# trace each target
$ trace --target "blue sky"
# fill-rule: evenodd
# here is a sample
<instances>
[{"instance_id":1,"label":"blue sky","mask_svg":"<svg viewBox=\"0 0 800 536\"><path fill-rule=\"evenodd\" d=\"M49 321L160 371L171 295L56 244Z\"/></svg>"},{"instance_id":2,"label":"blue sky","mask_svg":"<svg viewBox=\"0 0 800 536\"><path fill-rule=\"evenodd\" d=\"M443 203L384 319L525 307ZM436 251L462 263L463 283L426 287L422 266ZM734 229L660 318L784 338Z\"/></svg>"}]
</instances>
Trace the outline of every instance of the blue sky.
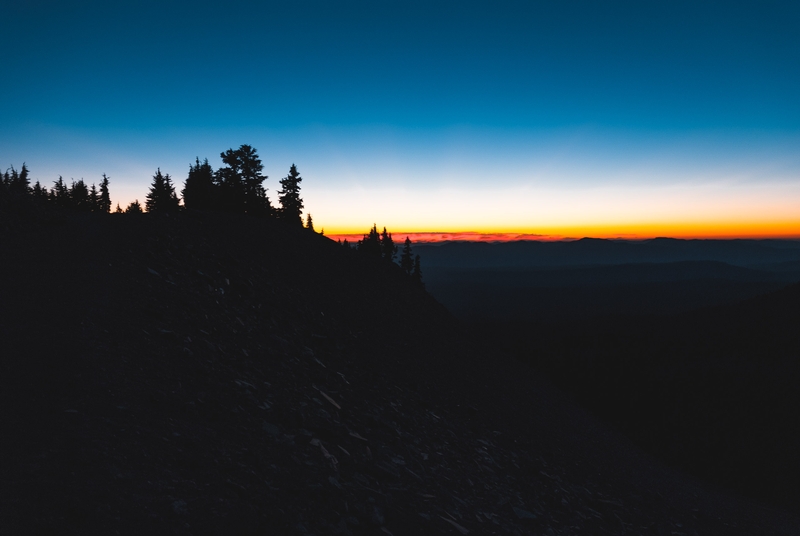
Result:
<instances>
[{"instance_id":1,"label":"blue sky","mask_svg":"<svg viewBox=\"0 0 800 536\"><path fill-rule=\"evenodd\" d=\"M34 177L49 183L60 175L94 181L104 172L112 176L112 196L124 203L142 197L157 166L182 182L195 155L219 165L219 152L246 142L259 148L272 195L293 162L302 171L307 205L318 223L337 230L379 222L399 230L547 231L560 227L617 225L621 233L638 224L707 218L782 219L784 226L800 222L800 5L795 2L357 2L121 2L2 2L0 46L4 76L0 88L0 165L28 163ZM501 206L509 195L516 200L512 212ZM602 198L607 208L591 203Z\"/></svg>"}]
</instances>

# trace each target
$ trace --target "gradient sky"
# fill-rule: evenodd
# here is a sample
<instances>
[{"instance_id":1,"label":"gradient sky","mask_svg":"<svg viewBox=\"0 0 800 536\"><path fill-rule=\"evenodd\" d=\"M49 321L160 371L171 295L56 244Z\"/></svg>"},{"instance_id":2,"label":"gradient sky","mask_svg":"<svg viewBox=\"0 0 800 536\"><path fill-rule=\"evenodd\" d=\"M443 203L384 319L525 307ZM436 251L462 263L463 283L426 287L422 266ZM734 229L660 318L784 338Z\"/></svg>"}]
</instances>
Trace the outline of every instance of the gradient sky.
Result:
<instances>
[{"instance_id":1,"label":"gradient sky","mask_svg":"<svg viewBox=\"0 0 800 536\"><path fill-rule=\"evenodd\" d=\"M196 155L220 166L219 152L246 143L257 147L264 162L270 197L275 203L279 180L295 162L304 179L302 196L317 225L329 234L365 231L374 222L396 232L526 233L565 236L800 236L800 2L422 2L373 0L364 2L57 2L1 0L0 166L28 164L34 178L49 184L59 176L96 182L107 172L114 203L142 199L158 166L181 184Z\"/></svg>"}]
</instances>

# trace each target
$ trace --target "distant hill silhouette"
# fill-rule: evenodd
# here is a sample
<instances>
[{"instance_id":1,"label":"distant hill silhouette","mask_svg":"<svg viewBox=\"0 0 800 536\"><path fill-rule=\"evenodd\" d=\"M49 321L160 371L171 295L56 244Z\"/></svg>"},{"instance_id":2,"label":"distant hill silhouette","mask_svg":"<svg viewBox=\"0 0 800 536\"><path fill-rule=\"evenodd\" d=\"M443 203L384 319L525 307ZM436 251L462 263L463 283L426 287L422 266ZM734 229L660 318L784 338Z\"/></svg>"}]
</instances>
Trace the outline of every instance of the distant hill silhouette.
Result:
<instances>
[{"instance_id":1,"label":"distant hill silhouette","mask_svg":"<svg viewBox=\"0 0 800 536\"><path fill-rule=\"evenodd\" d=\"M660 465L564 398L534 370L485 342L483 334L456 321L397 265L342 247L318 234L272 219L188 212L179 214L117 215L66 213L22 221L0 218L0 281L0 340L3 344L0 406L3 410L3 440L0 444L0 525L6 533L122 533L509 534L797 534L800 521L791 514L721 494Z\"/></svg>"},{"instance_id":2,"label":"distant hill silhouette","mask_svg":"<svg viewBox=\"0 0 800 536\"><path fill-rule=\"evenodd\" d=\"M467 242L452 242L440 244L424 244L416 247L427 266L437 268L482 269L509 268L562 267L568 266L643 263L661 263L685 261L715 261L741 266L748 266L791 261L800 261L800 241L782 240L686 240L663 238L639 241L613 240L584 238L580 240L548 242L530 241L518 241L502 243Z\"/></svg>"},{"instance_id":3,"label":"distant hill silhouette","mask_svg":"<svg viewBox=\"0 0 800 536\"><path fill-rule=\"evenodd\" d=\"M428 290L459 317L475 321L500 321L541 320L624 314L675 313L706 306L732 302L779 289L787 284L800 281L800 242L784 240L686 240L660 239L637 241L583 239L571 242L452 243L438 245L421 244L416 247L426 265L426 281Z\"/></svg>"}]
</instances>

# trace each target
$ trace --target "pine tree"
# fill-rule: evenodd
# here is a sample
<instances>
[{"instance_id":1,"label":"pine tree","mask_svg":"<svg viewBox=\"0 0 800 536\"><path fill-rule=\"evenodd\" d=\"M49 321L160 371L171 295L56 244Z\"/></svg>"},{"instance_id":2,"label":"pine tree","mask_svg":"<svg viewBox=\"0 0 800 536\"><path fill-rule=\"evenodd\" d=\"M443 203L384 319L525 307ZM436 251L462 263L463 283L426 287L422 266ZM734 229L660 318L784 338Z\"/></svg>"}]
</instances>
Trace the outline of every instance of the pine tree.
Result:
<instances>
[{"instance_id":1,"label":"pine tree","mask_svg":"<svg viewBox=\"0 0 800 536\"><path fill-rule=\"evenodd\" d=\"M394 262L394 257L396 256L397 248L393 241L392 235L388 233L385 226L380 236L381 256L386 260L390 262Z\"/></svg>"},{"instance_id":2,"label":"pine tree","mask_svg":"<svg viewBox=\"0 0 800 536\"><path fill-rule=\"evenodd\" d=\"M54 181L54 186L50 192L50 198L54 205L58 207L66 207L70 205L70 199L69 190L64 181L62 176L59 176L58 180Z\"/></svg>"},{"instance_id":3,"label":"pine tree","mask_svg":"<svg viewBox=\"0 0 800 536\"><path fill-rule=\"evenodd\" d=\"M411 274L412 279L416 284L422 285L422 274L420 262L420 256L416 255L414 259L414 265L413 270Z\"/></svg>"},{"instance_id":4,"label":"pine tree","mask_svg":"<svg viewBox=\"0 0 800 536\"><path fill-rule=\"evenodd\" d=\"M106 213L110 213L111 209L111 203L109 189L109 178L104 172L103 179L100 186L100 196L98 208L99 212Z\"/></svg>"},{"instance_id":5,"label":"pine tree","mask_svg":"<svg viewBox=\"0 0 800 536\"><path fill-rule=\"evenodd\" d=\"M8 193L16 197L21 197L26 196L29 192L29 170L24 162L21 169L18 173L12 166L11 169L11 174L8 186Z\"/></svg>"},{"instance_id":6,"label":"pine tree","mask_svg":"<svg viewBox=\"0 0 800 536\"><path fill-rule=\"evenodd\" d=\"M307 215L305 228L314 231L313 221L312 216L309 212Z\"/></svg>"},{"instance_id":7,"label":"pine tree","mask_svg":"<svg viewBox=\"0 0 800 536\"><path fill-rule=\"evenodd\" d=\"M411 241L407 236L406 238L400 260L400 265L403 270L407 275L411 276L414 266L414 259L412 254Z\"/></svg>"},{"instance_id":8,"label":"pine tree","mask_svg":"<svg viewBox=\"0 0 800 536\"><path fill-rule=\"evenodd\" d=\"M3 178L3 188L5 195L18 201L22 198L26 197L30 192L29 180L28 178L29 172L25 163L23 163L21 170L18 172L12 165L10 169L10 175L7 170Z\"/></svg>"},{"instance_id":9,"label":"pine tree","mask_svg":"<svg viewBox=\"0 0 800 536\"><path fill-rule=\"evenodd\" d=\"M117 203L116 208L114 212L116 214L122 214L123 212L122 208L120 207L119 203Z\"/></svg>"},{"instance_id":10,"label":"pine tree","mask_svg":"<svg viewBox=\"0 0 800 536\"><path fill-rule=\"evenodd\" d=\"M97 189L95 184L93 183L90 189L89 194L89 204L91 212L98 212L100 208L100 195Z\"/></svg>"},{"instance_id":11,"label":"pine tree","mask_svg":"<svg viewBox=\"0 0 800 536\"><path fill-rule=\"evenodd\" d=\"M221 193L223 208L230 211L252 214L270 214L272 209L262 182L269 177L262 175L263 165L257 153L256 149L248 145L242 145L236 150L231 149L221 154L222 161L227 167L220 168L217 172L216 177L217 182L221 187Z\"/></svg>"},{"instance_id":12,"label":"pine tree","mask_svg":"<svg viewBox=\"0 0 800 536\"><path fill-rule=\"evenodd\" d=\"M201 164L198 157L194 165L190 165L189 172L182 191L183 202L185 207L190 210L201 210L206 211L218 208L218 186L215 182L214 177L214 171L206 158Z\"/></svg>"},{"instance_id":13,"label":"pine tree","mask_svg":"<svg viewBox=\"0 0 800 536\"><path fill-rule=\"evenodd\" d=\"M28 193L29 181L28 175L30 174L25 162L22 166L17 181L17 187L20 192Z\"/></svg>"},{"instance_id":14,"label":"pine tree","mask_svg":"<svg viewBox=\"0 0 800 536\"><path fill-rule=\"evenodd\" d=\"M380 235L375 223L367 235L364 235L362 239L358 242L357 247L358 251L369 256L382 257L382 251Z\"/></svg>"},{"instance_id":15,"label":"pine tree","mask_svg":"<svg viewBox=\"0 0 800 536\"><path fill-rule=\"evenodd\" d=\"M4 173L0 173L0 209L4 209L6 204L10 204L9 185L10 181L10 177L8 171Z\"/></svg>"},{"instance_id":16,"label":"pine tree","mask_svg":"<svg viewBox=\"0 0 800 536\"><path fill-rule=\"evenodd\" d=\"M80 211L91 211L91 206L89 190L82 178L81 180L75 181L73 179L69 192L69 206Z\"/></svg>"},{"instance_id":17,"label":"pine tree","mask_svg":"<svg viewBox=\"0 0 800 536\"><path fill-rule=\"evenodd\" d=\"M154 176L150 189L146 197L146 202L145 206L147 211L155 213L162 212L176 212L179 208L179 202L169 174L163 176L159 168Z\"/></svg>"},{"instance_id":18,"label":"pine tree","mask_svg":"<svg viewBox=\"0 0 800 536\"><path fill-rule=\"evenodd\" d=\"M300 197L300 183L302 179L295 165L293 163L286 178L279 180L282 188L279 194L279 200L281 204L280 215L281 219L292 225L302 226L302 219L301 214L304 207L303 201Z\"/></svg>"},{"instance_id":19,"label":"pine tree","mask_svg":"<svg viewBox=\"0 0 800 536\"><path fill-rule=\"evenodd\" d=\"M38 202L43 203L47 201L48 197L48 193L45 187L42 187L38 179L32 188L31 192L34 199Z\"/></svg>"},{"instance_id":20,"label":"pine tree","mask_svg":"<svg viewBox=\"0 0 800 536\"><path fill-rule=\"evenodd\" d=\"M125 209L125 213L128 214L142 214L143 212L141 205L138 201L138 199L133 202L129 204L129 206Z\"/></svg>"}]
</instances>

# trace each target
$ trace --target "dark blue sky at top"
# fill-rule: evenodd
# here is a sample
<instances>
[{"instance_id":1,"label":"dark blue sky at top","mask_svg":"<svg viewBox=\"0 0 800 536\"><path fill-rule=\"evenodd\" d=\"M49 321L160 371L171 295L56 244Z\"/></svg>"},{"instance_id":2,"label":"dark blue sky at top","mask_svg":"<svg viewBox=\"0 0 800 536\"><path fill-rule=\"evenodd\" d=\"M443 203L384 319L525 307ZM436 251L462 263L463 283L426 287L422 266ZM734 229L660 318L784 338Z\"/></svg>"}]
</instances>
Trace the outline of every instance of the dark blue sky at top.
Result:
<instances>
[{"instance_id":1,"label":"dark blue sky at top","mask_svg":"<svg viewBox=\"0 0 800 536\"><path fill-rule=\"evenodd\" d=\"M602 225L610 232L633 232L639 226L694 222L780 223L783 229L800 229L800 7L800 2L594 1L501 2L329 1L254 2L82 1L0 0L0 169L27 162L34 179L50 185L59 176L96 182L106 172L112 179L112 200L124 204L143 197L157 167L181 184L196 156L220 167L219 152L246 143L256 146L264 162L268 193L274 201L278 180L295 162L303 175L305 206L328 231L361 229L376 221L392 229L574 233L562 229Z\"/></svg>"},{"instance_id":2,"label":"dark blue sky at top","mask_svg":"<svg viewBox=\"0 0 800 536\"><path fill-rule=\"evenodd\" d=\"M613 128L674 131L699 129L796 130L800 127L800 2L479 2L196 2L3 2L1 13L0 48L3 70L0 86L0 126L5 130L36 123L90 129L247 128L257 126L283 128L307 125L390 125L411 130L463 125L498 128L546 128L594 125Z\"/></svg>"}]
</instances>

